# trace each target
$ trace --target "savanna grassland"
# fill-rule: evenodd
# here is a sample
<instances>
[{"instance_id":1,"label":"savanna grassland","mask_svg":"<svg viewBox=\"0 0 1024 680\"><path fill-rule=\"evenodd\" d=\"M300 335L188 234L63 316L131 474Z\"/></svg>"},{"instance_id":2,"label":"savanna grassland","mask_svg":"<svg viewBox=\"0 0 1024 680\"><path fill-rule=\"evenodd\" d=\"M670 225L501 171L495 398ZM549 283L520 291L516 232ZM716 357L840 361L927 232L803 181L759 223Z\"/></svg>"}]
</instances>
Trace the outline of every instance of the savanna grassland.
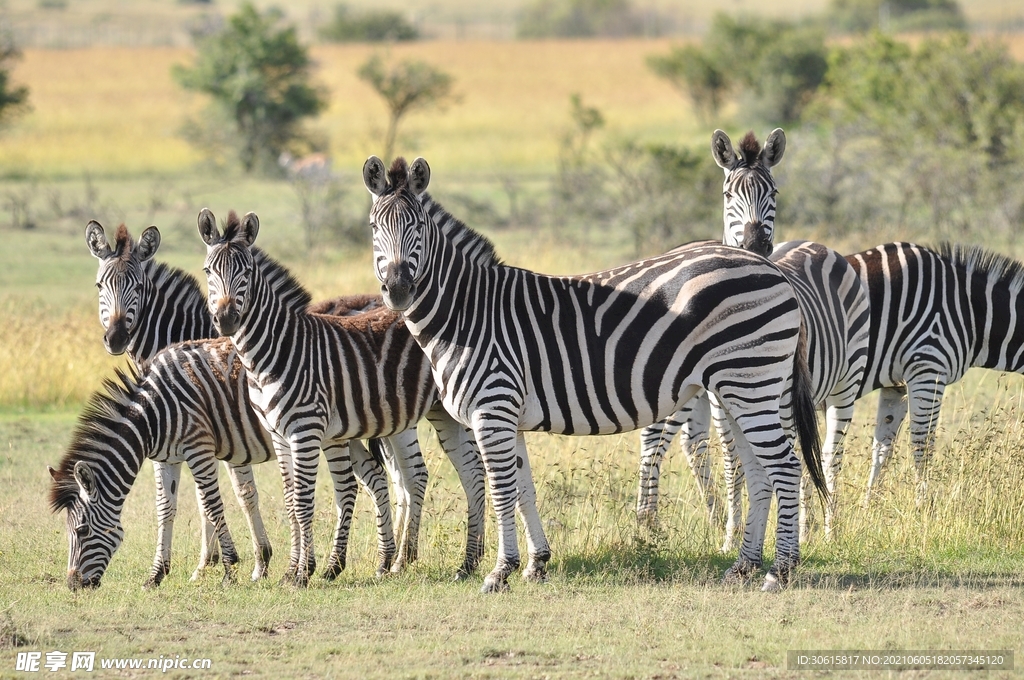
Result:
<instances>
[{"instance_id":1,"label":"savanna grassland","mask_svg":"<svg viewBox=\"0 0 1024 680\"><path fill-rule=\"evenodd\" d=\"M664 466L660 529L640 531L634 517L638 437L634 434L600 438L528 437L541 510L554 552L549 583L536 587L513 577L511 594L479 596L480 577L452 584L465 525L458 483L431 433L423 436L431 479L418 560L406 573L374 581L373 523L366 498L358 503L348 569L334 584L317 579L306 591L277 586L288 541L276 468L257 469L263 511L275 550L270 581L251 585L247 531L236 504L227 499L228 520L243 559L237 583L224 588L215 569L196 584L187 580L198 557L198 519L189 479L181 495L172 572L158 591L142 591L154 545L153 479L146 464L125 507L126 538L97 591L71 594L64 585L67 546L63 517L48 512L46 467L61 459L86 398L124 361L104 354L93 286L95 267L81 236L89 218L110 228L123 221L136 233L155 223L164 235L158 258L198 273L204 252L194 224L199 209L255 211L261 216L260 245L292 267L317 298L375 289L368 248L332 247L309 254L302 244L297 195L285 181L246 178L208 165L176 135L183 118L200 110L203 103L174 86L168 70L192 54L177 48L97 48L84 50L27 50L13 77L31 86L33 110L0 135L0 237L0 676L13 676L16 651L93 650L101 657L209 657L214 667L191 677L250 675L313 677L793 677L786 667L787 649L1008 649L1024 655L1024 472L1019 462L1024 436L1024 378L977 371L947 391L933 470L931 505L916 509L907 443L901 439L881 491L869 509L859 505L869 460L874 397L859 404L842 478L839 532L832 542L813 537L794 585L777 596L718 584L733 555L719 555L682 456L677 453ZM462 99L447 110L409 117L401 152L428 158L433 170L432 191L455 211L464 195L488 196L503 211L502 177L520 177L526 197L553 172L559 137L568 124L568 96L576 91L606 114L610 133L663 142L706 138L681 97L650 75L644 57L666 49L667 41L497 43L441 41L391 49L446 66ZM332 93L330 110L315 123L330 136L335 170L348 178L352 210L366 201L357 172L366 156L377 151L385 110L353 73L372 47L316 47L317 77ZM630 256L611 235L564 235L553 227L475 225L494 239L506 262L552 272L578 272L622 262ZM334 515L324 469L318 486L318 555L324 555ZM853 252L874 243L832 244ZM492 539L483 565L495 560Z\"/></svg>"}]
</instances>

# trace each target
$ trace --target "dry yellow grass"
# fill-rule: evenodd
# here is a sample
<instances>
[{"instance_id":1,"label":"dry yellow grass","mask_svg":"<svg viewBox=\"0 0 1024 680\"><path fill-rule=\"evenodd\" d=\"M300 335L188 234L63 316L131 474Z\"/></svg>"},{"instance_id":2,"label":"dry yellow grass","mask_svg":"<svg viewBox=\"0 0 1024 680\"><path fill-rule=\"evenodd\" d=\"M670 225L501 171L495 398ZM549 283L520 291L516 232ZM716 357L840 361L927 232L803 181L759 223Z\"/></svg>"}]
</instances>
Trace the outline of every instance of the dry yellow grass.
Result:
<instances>
[{"instance_id":1,"label":"dry yellow grass","mask_svg":"<svg viewBox=\"0 0 1024 680\"><path fill-rule=\"evenodd\" d=\"M403 154L423 154L440 167L459 168L463 173L552 170L559 138L568 125L569 95L576 92L605 113L611 133L670 141L696 134L685 100L650 73L645 64L646 55L666 51L669 41L585 42L431 42L391 48L392 57L423 59L453 74L461 102L445 110L410 114L399 149ZM190 64L192 51L172 48L96 48L85 50L28 50L13 74L16 81L30 86L33 111L19 120L3 138L0 172L35 175L129 175L139 173L181 173L199 161L201 156L175 134L184 118L200 109L204 100L179 88L169 75L172 63ZM360 63L381 48L359 45L318 47L312 53L319 66L315 77L330 90L331 107L314 125L329 132L337 168L358 170L368 154L379 153L386 112L383 102L355 75Z\"/></svg>"}]
</instances>

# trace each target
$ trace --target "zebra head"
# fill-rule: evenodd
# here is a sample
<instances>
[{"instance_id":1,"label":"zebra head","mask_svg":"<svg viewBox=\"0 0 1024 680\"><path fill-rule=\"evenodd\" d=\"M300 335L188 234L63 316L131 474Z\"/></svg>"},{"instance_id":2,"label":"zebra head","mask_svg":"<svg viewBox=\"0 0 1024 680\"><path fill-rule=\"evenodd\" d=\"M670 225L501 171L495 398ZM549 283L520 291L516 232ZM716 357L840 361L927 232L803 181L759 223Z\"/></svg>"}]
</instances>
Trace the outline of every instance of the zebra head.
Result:
<instances>
[{"instance_id":1,"label":"zebra head","mask_svg":"<svg viewBox=\"0 0 1024 680\"><path fill-rule=\"evenodd\" d=\"M110 248L102 226L97 221L90 221L86 227L85 238L90 251L99 262L96 284L99 295L99 318L105 331L103 339L106 350L114 356L126 352L142 314L141 306L147 297L147 289L151 283L144 270L143 263L153 257L160 244L160 233L154 225L146 229L136 244L123 224L117 229L114 249Z\"/></svg>"},{"instance_id":2,"label":"zebra head","mask_svg":"<svg viewBox=\"0 0 1024 680\"><path fill-rule=\"evenodd\" d=\"M234 211L230 211L223 235L218 231L214 214L205 207L198 216L198 226L200 234L207 247L207 255L204 265L208 286L208 305L216 327L222 335L229 336L238 331L247 308L247 293L252 277L255 265L251 249L259 229L259 220L255 213L249 212L240 221Z\"/></svg>"},{"instance_id":3,"label":"zebra head","mask_svg":"<svg viewBox=\"0 0 1024 680\"><path fill-rule=\"evenodd\" d=\"M426 189L430 178L430 168L424 158L418 158L408 167L404 158L398 157L386 173L383 161L372 155L364 164L363 173L364 184L374 198L369 217L372 233L375 274L380 283L385 304L392 310L403 311L410 307L421 272L418 266L422 262L424 227L428 219L419 199Z\"/></svg>"},{"instance_id":4,"label":"zebra head","mask_svg":"<svg viewBox=\"0 0 1024 680\"><path fill-rule=\"evenodd\" d=\"M716 130L712 137L712 154L716 162L726 173L723 187L724 203L724 244L742 247L766 257L773 251L774 227L777 187L770 169L781 160L785 149L785 134L781 128L776 128L769 136L762 149L753 132L748 132L741 140L737 153L733 148L729 137L721 130Z\"/></svg>"},{"instance_id":5,"label":"zebra head","mask_svg":"<svg viewBox=\"0 0 1024 680\"><path fill-rule=\"evenodd\" d=\"M96 474L88 462L79 459L70 470L47 467L54 484L51 490L51 507L55 512L63 509L67 510L66 523L69 545L69 554L67 574L67 584L70 590L99 587L101 579L113 555L121 544L124 534L120 519L121 507L103 495L100 490Z\"/></svg>"}]
</instances>

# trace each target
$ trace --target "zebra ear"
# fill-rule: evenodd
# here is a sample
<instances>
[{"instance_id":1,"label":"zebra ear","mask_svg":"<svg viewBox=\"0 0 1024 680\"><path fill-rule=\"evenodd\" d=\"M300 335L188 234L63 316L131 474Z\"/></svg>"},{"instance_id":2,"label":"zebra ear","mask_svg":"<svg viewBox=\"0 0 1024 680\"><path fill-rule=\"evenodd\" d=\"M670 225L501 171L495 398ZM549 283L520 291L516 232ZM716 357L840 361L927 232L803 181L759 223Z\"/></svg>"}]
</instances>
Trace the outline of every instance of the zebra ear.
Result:
<instances>
[{"instance_id":1,"label":"zebra ear","mask_svg":"<svg viewBox=\"0 0 1024 680\"><path fill-rule=\"evenodd\" d=\"M365 162L363 168L363 176L364 184L369 192L375 197L378 197L386 188L385 166L382 160L373 154Z\"/></svg>"},{"instance_id":2,"label":"zebra ear","mask_svg":"<svg viewBox=\"0 0 1024 680\"><path fill-rule=\"evenodd\" d=\"M112 252L107 241L103 228L97 221L91 221L86 225L85 236L86 242L93 256L99 259L104 259L110 256Z\"/></svg>"},{"instance_id":3,"label":"zebra ear","mask_svg":"<svg viewBox=\"0 0 1024 680\"><path fill-rule=\"evenodd\" d=\"M138 252L140 261L145 261L153 257L158 249L161 241L160 231L154 226L149 226L141 235L135 252Z\"/></svg>"},{"instance_id":4,"label":"zebra ear","mask_svg":"<svg viewBox=\"0 0 1024 680\"><path fill-rule=\"evenodd\" d=\"M253 212L248 212L243 218L240 233L248 246L252 246L257 236L259 229L259 220L257 215Z\"/></svg>"},{"instance_id":5,"label":"zebra ear","mask_svg":"<svg viewBox=\"0 0 1024 680\"><path fill-rule=\"evenodd\" d=\"M418 196L422 194L427 188L430 178L430 169L428 164L422 157L418 157L413 162L409 171L409 186L411 191Z\"/></svg>"},{"instance_id":6,"label":"zebra ear","mask_svg":"<svg viewBox=\"0 0 1024 680\"><path fill-rule=\"evenodd\" d=\"M732 170L738 162L738 157L734 150L730 139L726 133L720 129L716 129L713 134L711 146L713 158L718 166L722 168L727 172Z\"/></svg>"},{"instance_id":7,"label":"zebra ear","mask_svg":"<svg viewBox=\"0 0 1024 680\"><path fill-rule=\"evenodd\" d=\"M57 470L48 465L47 470L53 481L59 481L59 474Z\"/></svg>"},{"instance_id":8,"label":"zebra ear","mask_svg":"<svg viewBox=\"0 0 1024 680\"><path fill-rule=\"evenodd\" d=\"M80 489L90 501L95 501L98 495L98 487L93 470L84 461L80 461L75 464L74 471L74 477Z\"/></svg>"},{"instance_id":9,"label":"zebra ear","mask_svg":"<svg viewBox=\"0 0 1024 680\"><path fill-rule=\"evenodd\" d=\"M216 220L213 214L209 209L204 207L199 214L198 219L198 227L201 238L208 246L212 246L220 238L220 234L216 224Z\"/></svg>"},{"instance_id":10,"label":"zebra ear","mask_svg":"<svg viewBox=\"0 0 1024 680\"><path fill-rule=\"evenodd\" d=\"M783 156L786 145L785 132L781 128L777 128L768 136L761 153L762 164L769 169L780 162Z\"/></svg>"}]
</instances>

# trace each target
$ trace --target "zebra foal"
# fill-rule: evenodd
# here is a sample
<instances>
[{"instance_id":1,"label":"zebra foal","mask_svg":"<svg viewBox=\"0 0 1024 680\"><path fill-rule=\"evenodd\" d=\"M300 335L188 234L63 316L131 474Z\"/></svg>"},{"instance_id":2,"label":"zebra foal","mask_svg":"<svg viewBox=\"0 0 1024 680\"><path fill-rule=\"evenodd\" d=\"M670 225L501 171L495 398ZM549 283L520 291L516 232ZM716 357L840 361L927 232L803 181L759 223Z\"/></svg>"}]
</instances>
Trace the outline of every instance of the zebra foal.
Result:
<instances>
[{"instance_id":1,"label":"zebra foal","mask_svg":"<svg viewBox=\"0 0 1024 680\"><path fill-rule=\"evenodd\" d=\"M208 249L204 265L209 291L208 306L217 326L234 343L248 378L248 395L259 418L271 434L284 483L293 543L300 555L293 581L304 586L315 567L312 527L317 451L323 442L387 436L411 430L423 416L429 419L460 476L469 504L466 554L459 575L474 572L483 550L483 467L472 438L439 407L428 365L396 313L388 311L354 317L333 317L308 312L309 293L280 265L253 246L259 227L258 217L250 212L241 221L232 211L222 234L211 211L203 208L198 219L199 232Z\"/></svg>"},{"instance_id":2,"label":"zebra foal","mask_svg":"<svg viewBox=\"0 0 1024 680\"><path fill-rule=\"evenodd\" d=\"M482 587L486 593L506 589L508 576L520 566L513 509L520 490L531 477L523 430L589 435L635 430L671 415L703 388L718 392L736 433L751 445L740 449L753 493L743 547L728 575L744 577L760 566L769 506L774 492L779 504L776 560L766 578L766 590L784 583L800 557L795 525L801 464L787 438L784 423L794 418L811 478L823 493L817 433L802 346L801 316L794 290L775 266L755 255L705 242L603 272L577 277L552 277L500 264L489 241L458 222L425 195L431 170L421 157L410 167L399 157L388 171L375 155L364 164L363 179L374 200L370 213L375 269L387 306L401 311L406 325L428 358L445 409L474 432L484 462L499 530L498 561ZM529 561L523 576L542 579L550 551L539 522L526 519Z\"/></svg>"}]
</instances>

